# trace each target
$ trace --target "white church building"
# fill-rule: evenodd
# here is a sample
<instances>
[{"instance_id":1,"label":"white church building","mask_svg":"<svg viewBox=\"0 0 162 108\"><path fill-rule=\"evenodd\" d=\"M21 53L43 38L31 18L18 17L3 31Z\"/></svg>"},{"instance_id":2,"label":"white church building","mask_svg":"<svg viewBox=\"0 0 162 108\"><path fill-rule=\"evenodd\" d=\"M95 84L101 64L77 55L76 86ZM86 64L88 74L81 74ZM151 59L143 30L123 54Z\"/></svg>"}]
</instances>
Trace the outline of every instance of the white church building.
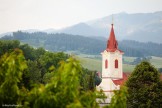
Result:
<instances>
[{"instance_id":1,"label":"white church building","mask_svg":"<svg viewBox=\"0 0 162 108\"><path fill-rule=\"evenodd\" d=\"M123 74L122 57L124 53L124 52L119 49L118 48L118 43L115 36L113 24L112 25L109 38L107 42L107 46L105 50L102 53L101 51L102 59L102 73L101 75L102 81L98 87L97 85L97 90L102 90L105 94L107 96L107 100L106 98L105 102L101 102L100 104L106 104L110 103L111 99L113 95L113 91L115 90L119 90L121 85L123 84L126 79L127 81L127 76L124 72Z\"/></svg>"}]
</instances>

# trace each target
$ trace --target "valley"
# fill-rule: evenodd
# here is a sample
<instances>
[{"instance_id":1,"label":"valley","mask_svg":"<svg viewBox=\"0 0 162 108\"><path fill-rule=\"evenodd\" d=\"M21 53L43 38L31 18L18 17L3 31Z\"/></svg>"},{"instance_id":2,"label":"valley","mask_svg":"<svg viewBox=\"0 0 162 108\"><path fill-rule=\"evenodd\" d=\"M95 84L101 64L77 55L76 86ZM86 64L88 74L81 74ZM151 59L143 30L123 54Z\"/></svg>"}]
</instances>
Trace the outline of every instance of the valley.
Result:
<instances>
[{"instance_id":1,"label":"valley","mask_svg":"<svg viewBox=\"0 0 162 108\"><path fill-rule=\"evenodd\" d=\"M89 69L90 70L95 70L101 72L102 70L100 69L102 69L101 65L102 61L101 62L101 57L99 54L98 56L90 55L81 54L76 56L75 57L79 60L80 60L81 65L85 68ZM162 57L157 57L153 56L151 57L153 58L148 61L155 66L155 67L159 69L160 68L162 68ZM123 63L123 72L127 72L129 73L133 71L136 65L134 65ZM125 61L129 62L133 62L136 58L137 57L127 57L125 56L123 57Z\"/></svg>"}]
</instances>

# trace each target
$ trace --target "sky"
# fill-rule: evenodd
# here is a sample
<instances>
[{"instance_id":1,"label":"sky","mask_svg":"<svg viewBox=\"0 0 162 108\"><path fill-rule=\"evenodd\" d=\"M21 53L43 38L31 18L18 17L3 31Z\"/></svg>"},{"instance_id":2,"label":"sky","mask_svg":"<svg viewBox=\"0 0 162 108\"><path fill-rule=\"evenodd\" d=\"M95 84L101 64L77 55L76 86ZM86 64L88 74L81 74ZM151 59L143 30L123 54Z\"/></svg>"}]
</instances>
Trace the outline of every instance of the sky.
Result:
<instances>
[{"instance_id":1,"label":"sky","mask_svg":"<svg viewBox=\"0 0 162 108\"><path fill-rule=\"evenodd\" d=\"M104 17L110 15L122 12L131 13L146 13L158 11L162 11L162 0L0 0L0 33L2 33L20 30L33 29L37 29L42 30L51 28L56 29L58 29L73 25L74 24L91 20Z\"/></svg>"}]
</instances>

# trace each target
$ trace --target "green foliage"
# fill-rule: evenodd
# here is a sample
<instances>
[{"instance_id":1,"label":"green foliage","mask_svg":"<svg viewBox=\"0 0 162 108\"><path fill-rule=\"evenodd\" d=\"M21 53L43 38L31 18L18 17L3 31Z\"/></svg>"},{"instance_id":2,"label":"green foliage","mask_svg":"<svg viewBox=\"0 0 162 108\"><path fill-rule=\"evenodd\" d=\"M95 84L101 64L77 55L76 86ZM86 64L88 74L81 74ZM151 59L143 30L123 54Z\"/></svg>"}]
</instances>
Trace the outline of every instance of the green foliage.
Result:
<instances>
[{"instance_id":1,"label":"green foliage","mask_svg":"<svg viewBox=\"0 0 162 108\"><path fill-rule=\"evenodd\" d=\"M83 75L80 76L81 82L80 80L80 85L83 87L81 89L85 91L88 90L94 90L95 88L95 82L94 79L95 77L94 74L95 76L94 72L87 70L89 69L84 69L83 67L83 72L81 74Z\"/></svg>"},{"instance_id":2,"label":"green foliage","mask_svg":"<svg viewBox=\"0 0 162 108\"><path fill-rule=\"evenodd\" d=\"M39 59L40 64L46 68L47 69L51 67L49 66L53 66L52 65L56 67L56 68L60 65L58 63L60 62L58 61L65 60L68 58L68 55L64 54L63 52L55 53L50 52L46 52L45 54L44 52L44 56L43 54Z\"/></svg>"},{"instance_id":3,"label":"green foliage","mask_svg":"<svg viewBox=\"0 0 162 108\"><path fill-rule=\"evenodd\" d=\"M19 86L18 88L18 84L21 80L24 69L28 68L27 67L24 56L23 55L21 50L15 49L13 52L4 54L0 59L0 105L9 104L15 104L20 101L19 100L21 96L21 92Z\"/></svg>"},{"instance_id":4,"label":"green foliage","mask_svg":"<svg viewBox=\"0 0 162 108\"><path fill-rule=\"evenodd\" d=\"M28 107L41 108L45 107L52 108L66 108L64 107L71 108L76 107L80 108L85 107L87 108L98 107L97 103L96 102L96 97L95 92L89 91L80 91L81 88L80 83L80 76L82 73L82 69L80 66L79 62L72 58L69 58L66 63L62 61L59 68L56 71L51 81L51 82L44 86L43 85L39 86L41 87L35 88L31 91L27 101L25 105Z\"/></svg>"},{"instance_id":5,"label":"green foliage","mask_svg":"<svg viewBox=\"0 0 162 108\"><path fill-rule=\"evenodd\" d=\"M121 90L118 90L114 91L114 96L112 97L110 105L109 105L103 108L127 108L126 104L127 98L127 88L124 86L123 86L119 89Z\"/></svg>"},{"instance_id":6,"label":"green foliage","mask_svg":"<svg viewBox=\"0 0 162 108\"><path fill-rule=\"evenodd\" d=\"M35 55L38 59L39 58L46 53L45 49L41 47L35 50Z\"/></svg>"},{"instance_id":7,"label":"green foliage","mask_svg":"<svg viewBox=\"0 0 162 108\"><path fill-rule=\"evenodd\" d=\"M31 89L31 86L38 83L43 83L43 79L44 75L48 70L50 66L53 66L57 68L59 66L58 64L60 60L65 60L69 57L68 55L63 53L64 52L53 53L46 51L42 48L35 49L27 44L20 45L20 42L16 40L8 41L10 40L0 40L0 55L2 55L7 52L9 53L13 51L14 51L14 49L18 48L22 50L26 60L27 60L27 63L28 67L25 71L22 76L23 78L22 83L21 81L20 85L24 85L27 89Z\"/></svg>"},{"instance_id":8,"label":"green foliage","mask_svg":"<svg viewBox=\"0 0 162 108\"><path fill-rule=\"evenodd\" d=\"M46 72L44 76L43 77L43 83L47 84L48 83L50 82L52 77L54 76L54 72Z\"/></svg>"},{"instance_id":9,"label":"green foliage","mask_svg":"<svg viewBox=\"0 0 162 108\"><path fill-rule=\"evenodd\" d=\"M80 83L82 87L83 90L95 90L97 84L98 86L101 82L101 78L98 76L96 71L91 71L87 69L83 68L82 70L83 70L82 74L80 79L81 79Z\"/></svg>"},{"instance_id":10,"label":"green foliage","mask_svg":"<svg viewBox=\"0 0 162 108\"><path fill-rule=\"evenodd\" d=\"M21 43L17 40L10 41L6 40L0 40L0 56L1 56L7 52L12 52L14 48L18 48L20 44Z\"/></svg>"},{"instance_id":11,"label":"green foliage","mask_svg":"<svg viewBox=\"0 0 162 108\"><path fill-rule=\"evenodd\" d=\"M0 38L3 39L8 39L12 40L14 39L19 40L24 43L27 43L33 46L38 47L43 47L48 50L53 51L75 51L87 54L100 54L100 52L104 50L106 46L105 42L106 43L105 39L98 38L100 39L94 38L96 39L92 38L83 36L64 34L49 34L41 32L32 33L28 33L19 31L13 33L13 36L7 36ZM123 50L124 51L126 56L142 57L151 56L161 56L162 52L162 44L153 43L149 42L147 43L143 43L135 41L129 40L118 41L119 45L119 49ZM84 41L84 45L83 43Z\"/></svg>"},{"instance_id":12,"label":"green foliage","mask_svg":"<svg viewBox=\"0 0 162 108\"><path fill-rule=\"evenodd\" d=\"M38 66L41 71L41 73L42 79L43 77L47 71L48 71L51 66L55 67L53 68L58 68L59 67L59 63L61 60L65 61L69 56L68 55L63 53L63 52L54 53L50 52L46 52L41 56L40 57L38 60L38 65L40 66Z\"/></svg>"},{"instance_id":13,"label":"green foliage","mask_svg":"<svg viewBox=\"0 0 162 108\"><path fill-rule=\"evenodd\" d=\"M24 53L24 55L27 61L29 59L34 60L35 59L34 55L33 51L34 53L34 49L27 44L23 44L25 45L21 45L20 48L20 50L21 48Z\"/></svg>"},{"instance_id":14,"label":"green foliage","mask_svg":"<svg viewBox=\"0 0 162 108\"><path fill-rule=\"evenodd\" d=\"M36 60L37 59L46 52L43 48L41 48L35 49L31 47L27 44L20 45L20 42L17 40L11 40L13 41L9 40L0 40L0 55L2 55L7 52L11 52L16 48L18 48L22 50L26 60L30 59L31 60Z\"/></svg>"},{"instance_id":15,"label":"green foliage","mask_svg":"<svg viewBox=\"0 0 162 108\"><path fill-rule=\"evenodd\" d=\"M149 63L150 62L144 61L137 65L135 69L136 70L134 70L126 83L127 88L128 88L127 105L130 108L144 107L148 108L149 107L154 108L158 108L162 107L162 82L160 81L160 77L159 73L156 68Z\"/></svg>"},{"instance_id":16,"label":"green foliage","mask_svg":"<svg viewBox=\"0 0 162 108\"><path fill-rule=\"evenodd\" d=\"M98 85L100 79L96 76L96 72L90 71L81 67L80 63L76 60L71 58L67 60L69 57L68 55L61 52L59 53L52 53L45 50L41 48L35 49L31 47L26 44L21 46L18 40L18 42L7 41L7 43L2 43L1 45L4 52L0 59L0 104L14 104L23 105L23 107L33 107L37 108L42 107L60 107L64 108L65 107L69 108L78 107L84 107L89 108L94 107L98 107L96 100L96 95L95 88L96 82ZM12 43L14 47L6 47L8 46L12 46ZM18 49L19 47L22 51ZM62 62L59 64L60 60Z\"/></svg>"},{"instance_id":17,"label":"green foliage","mask_svg":"<svg viewBox=\"0 0 162 108\"><path fill-rule=\"evenodd\" d=\"M37 84L41 82L41 72L38 66L37 61L33 61L29 60L27 62L28 67L26 71L27 71L28 74L29 72L29 81L30 85L35 84Z\"/></svg>"}]
</instances>

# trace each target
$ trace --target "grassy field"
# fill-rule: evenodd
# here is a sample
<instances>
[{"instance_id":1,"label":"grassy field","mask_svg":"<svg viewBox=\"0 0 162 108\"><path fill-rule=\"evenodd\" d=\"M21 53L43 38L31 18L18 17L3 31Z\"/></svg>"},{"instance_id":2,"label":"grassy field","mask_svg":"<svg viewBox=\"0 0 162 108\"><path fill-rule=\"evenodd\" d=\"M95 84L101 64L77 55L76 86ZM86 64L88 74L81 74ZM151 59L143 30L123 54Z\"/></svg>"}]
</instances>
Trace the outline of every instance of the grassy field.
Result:
<instances>
[{"instance_id":1,"label":"grassy field","mask_svg":"<svg viewBox=\"0 0 162 108\"><path fill-rule=\"evenodd\" d=\"M76 58L81 62L82 66L90 70L96 70L101 72L101 67L102 63L101 65L101 60L89 58L79 57Z\"/></svg>"},{"instance_id":2,"label":"grassy field","mask_svg":"<svg viewBox=\"0 0 162 108\"><path fill-rule=\"evenodd\" d=\"M158 57L154 57L154 55L150 61L152 64L153 65L157 68L162 68L162 58Z\"/></svg>"},{"instance_id":3,"label":"grassy field","mask_svg":"<svg viewBox=\"0 0 162 108\"><path fill-rule=\"evenodd\" d=\"M81 62L82 66L88 69L92 70L96 70L101 72L101 59L98 59L101 57L98 57L96 58L89 55L85 56L86 55L82 56L76 56L77 59ZM151 61L150 59L151 64L155 66L157 68L162 68L162 58L158 57L152 57ZM135 65L123 64L123 71L126 72L132 72L135 67ZM134 57L124 57L124 60L127 61L131 62L136 58Z\"/></svg>"},{"instance_id":4,"label":"grassy field","mask_svg":"<svg viewBox=\"0 0 162 108\"><path fill-rule=\"evenodd\" d=\"M125 61L129 62L133 62L135 58L136 60L136 57L127 57L125 56L123 57Z\"/></svg>"}]
</instances>

